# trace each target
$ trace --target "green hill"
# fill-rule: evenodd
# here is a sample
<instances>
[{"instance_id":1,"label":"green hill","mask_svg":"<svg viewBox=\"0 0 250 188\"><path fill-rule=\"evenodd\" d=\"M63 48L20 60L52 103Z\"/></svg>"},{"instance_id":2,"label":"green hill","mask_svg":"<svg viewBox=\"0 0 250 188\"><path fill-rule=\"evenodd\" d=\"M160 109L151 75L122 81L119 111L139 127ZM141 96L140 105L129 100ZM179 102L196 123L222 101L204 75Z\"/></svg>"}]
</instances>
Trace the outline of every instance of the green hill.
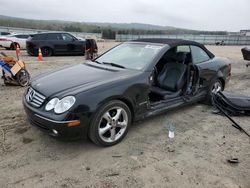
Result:
<instances>
[{"instance_id":1,"label":"green hill","mask_svg":"<svg viewBox=\"0 0 250 188\"><path fill-rule=\"evenodd\" d=\"M112 37L114 33L125 34L228 34L224 31L217 31L213 32L209 31L200 31L178 28L167 26L162 26L149 24L135 23L110 23L88 22L76 22L57 20L43 20L27 19L0 15L0 26L13 27L25 28L42 30L63 31L76 32L107 33L112 33Z\"/></svg>"}]
</instances>

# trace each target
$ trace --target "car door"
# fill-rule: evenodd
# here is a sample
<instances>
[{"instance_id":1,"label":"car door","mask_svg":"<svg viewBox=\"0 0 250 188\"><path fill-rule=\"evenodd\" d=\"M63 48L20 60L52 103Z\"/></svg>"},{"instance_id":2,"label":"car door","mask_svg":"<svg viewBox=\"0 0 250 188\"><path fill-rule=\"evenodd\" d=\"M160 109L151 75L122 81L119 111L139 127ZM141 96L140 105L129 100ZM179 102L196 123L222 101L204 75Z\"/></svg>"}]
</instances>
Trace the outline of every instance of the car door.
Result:
<instances>
[{"instance_id":1,"label":"car door","mask_svg":"<svg viewBox=\"0 0 250 188\"><path fill-rule=\"evenodd\" d=\"M78 53L84 53L85 49L85 40L82 40L77 38L73 36L71 37L73 37L73 41L75 45L75 52Z\"/></svg>"},{"instance_id":2,"label":"car door","mask_svg":"<svg viewBox=\"0 0 250 188\"><path fill-rule=\"evenodd\" d=\"M205 88L209 86L211 82L212 79L215 78L216 74L215 64L213 62L213 58L210 58L210 57L201 47L193 45L190 45L191 52L192 58L192 63L198 68L199 72L199 85L203 88Z\"/></svg>"},{"instance_id":3,"label":"car door","mask_svg":"<svg viewBox=\"0 0 250 188\"><path fill-rule=\"evenodd\" d=\"M62 38L65 43L66 49L67 47L67 52L70 53L74 54L75 53L79 53L83 51L83 48L81 42L73 36L67 33L62 33Z\"/></svg>"},{"instance_id":4,"label":"car door","mask_svg":"<svg viewBox=\"0 0 250 188\"><path fill-rule=\"evenodd\" d=\"M16 38L18 39L16 39L21 48L24 49L26 48L26 41L30 35L26 35L24 34L22 35L16 35Z\"/></svg>"},{"instance_id":5,"label":"car door","mask_svg":"<svg viewBox=\"0 0 250 188\"><path fill-rule=\"evenodd\" d=\"M25 45L22 44L24 44L23 40L25 39L22 39L22 35L14 35L10 38L12 38L11 41L12 39L13 43L15 43L19 44L20 48L25 48Z\"/></svg>"},{"instance_id":6,"label":"car door","mask_svg":"<svg viewBox=\"0 0 250 188\"><path fill-rule=\"evenodd\" d=\"M61 33L50 33L47 35L46 42L47 44L46 45L53 48L55 54L63 54L67 52L66 46L64 40L62 38Z\"/></svg>"}]
</instances>

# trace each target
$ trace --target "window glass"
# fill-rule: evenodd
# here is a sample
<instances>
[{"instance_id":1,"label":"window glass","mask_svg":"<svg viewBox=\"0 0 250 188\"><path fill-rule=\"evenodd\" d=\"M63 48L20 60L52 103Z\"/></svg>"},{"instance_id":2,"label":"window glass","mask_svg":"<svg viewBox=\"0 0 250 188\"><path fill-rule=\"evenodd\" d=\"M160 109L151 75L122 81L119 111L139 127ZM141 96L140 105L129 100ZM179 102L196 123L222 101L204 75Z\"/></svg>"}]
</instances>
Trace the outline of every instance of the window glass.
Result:
<instances>
[{"instance_id":1,"label":"window glass","mask_svg":"<svg viewBox=\"0 0 250 188\"><path fill-rule=\"evenodd\" d=\"M29 38L30 35L22 35L22 38L25 39Z\"/></svg>"},{"instance_id":2,"label":"window glass","mask_svg":"<svg viewBox=\"0 0 250 188\"><path fill-rule=\"evenodd\" d=\"M190 47L188 46L177 46L177 52L185 52L189 53L190 51Z\"/></svg>"},{"instance_id":3,"label":"window glass","mask_svg":"<svg viewBox=\"0 0 250 188\"><path fill-rule=\"evenodd\" d=\"M70 35L66 33L63 33L62 36L63 40L66 41L73 41L74 38Z\"/></svg>"},{"instance_id":4,"label":"window glass","mask_svg":"<svg viewBox=\"0 0 250 188\"><path fill-rule=\"evenodd\" d=\"M152 44L128 43L124 43L112 49L98 58L96 60L101 63L105 63L106 62L110 63L114 63L125 67L126 68L138 70L142 69L152 61L152 60L158 53L162 48L162 45Z\"/></svg>"},{"instance_id":5,"label":"window glass","mask_svg":"<svg viewBox=\"0 0 250 188\"><path fill-rule=\"evenodd\" d=\"M35 34L33 38L33 40L46 40L47 38L47 34Z\"/></svg>"},{"instance_id":6,"label":"window glass","mask_svg":"<svg viewBox=\"0 0 250 188\"><path fill-rule=\"evenodd\" d=\"M29 36L30 35L15 35L16 38L27 39Z\"/></svg>"},{"instance_id":7,"label":"window glass","mask_svg":"<svg viewBox=\"0 0 250 188\"><path fill-rule=\"evenodd\" d=\"M22 38L22 35L14 35L14 37L18 38Z\"/></svg>"},{"instance_id":8,"label":"window glass","mask_svg":"<svg viewBox=\"0 0 250 188\"><path fill-rule=\"evenodd\" d=\"M49 35L48 33L47 40L61 40L61 38L60 34L54 33L50 33Z\"/></svg>"},{"instance_id":9,"label":"window glass","mask_svg":"<svg viewBox=\"0 0 250 188\"><path fill-rule=\"evenodd\" d=\"M196 64L206 61L208 61L210 58L206 52L204 50L197 46L191 46L192 55L193 63Z\"/></svg>"}]
</instances>

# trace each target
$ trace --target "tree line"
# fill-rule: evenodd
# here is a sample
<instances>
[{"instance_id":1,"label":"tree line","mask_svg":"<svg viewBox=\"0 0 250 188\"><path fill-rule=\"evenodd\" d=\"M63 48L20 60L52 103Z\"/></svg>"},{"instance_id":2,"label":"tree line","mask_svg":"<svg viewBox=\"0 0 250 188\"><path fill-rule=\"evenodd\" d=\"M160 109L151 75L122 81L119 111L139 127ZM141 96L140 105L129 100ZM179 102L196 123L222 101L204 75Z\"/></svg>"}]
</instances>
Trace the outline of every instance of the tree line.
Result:
<instances>
[{"instance_id":1,"label":"tree line","mask_svg":"<svg viewBox=\"0 0 250 188\"><path fill-rule=\"evenodd\" d=\"M34 20L18 19L0 19L0 26L12 27L25 28L41 30L61 31L74 32L83 32L98 33L102 33L102 37L105 39L115 39L115 35L118 34L142 35L149 35L158 34L156 35L165 34L169 35L173 34L176 35L180 34L184 34L207 35L225 35L228 33L225 31L200 31L184 29L179 29L155 30L133 29L134 28L129 29L125 29L110 27L111 26L105 27L101 27L101 26L83 23L77 22L55 21Z\"/></svg>"}]
</instances>

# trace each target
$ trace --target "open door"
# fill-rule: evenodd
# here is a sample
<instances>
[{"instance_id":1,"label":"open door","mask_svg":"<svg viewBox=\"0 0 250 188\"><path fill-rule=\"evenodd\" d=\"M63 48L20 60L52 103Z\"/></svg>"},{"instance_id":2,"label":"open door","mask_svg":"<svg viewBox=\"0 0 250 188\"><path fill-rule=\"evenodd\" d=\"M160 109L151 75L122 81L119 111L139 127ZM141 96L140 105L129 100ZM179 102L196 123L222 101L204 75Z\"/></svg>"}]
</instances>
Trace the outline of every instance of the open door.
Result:
<instances>
[{"instance_id":1,"label":"open door","mask_svg":"<svg viewBox=\"0 0 250 188\"><path fill-rule=\"evenodd\" d=\"M170 49L166 52L155 66L152 78L152 85L151 85L149 97L151 104L156 104L164 101L164 103L171 102L181 101L185 102L187 101L182 99L187 96L190 98L198 92L199 82L199 71L196 65L192 64L192 58L190 46L186 45L177 46Z\"/></svg>"}]
</instances>

